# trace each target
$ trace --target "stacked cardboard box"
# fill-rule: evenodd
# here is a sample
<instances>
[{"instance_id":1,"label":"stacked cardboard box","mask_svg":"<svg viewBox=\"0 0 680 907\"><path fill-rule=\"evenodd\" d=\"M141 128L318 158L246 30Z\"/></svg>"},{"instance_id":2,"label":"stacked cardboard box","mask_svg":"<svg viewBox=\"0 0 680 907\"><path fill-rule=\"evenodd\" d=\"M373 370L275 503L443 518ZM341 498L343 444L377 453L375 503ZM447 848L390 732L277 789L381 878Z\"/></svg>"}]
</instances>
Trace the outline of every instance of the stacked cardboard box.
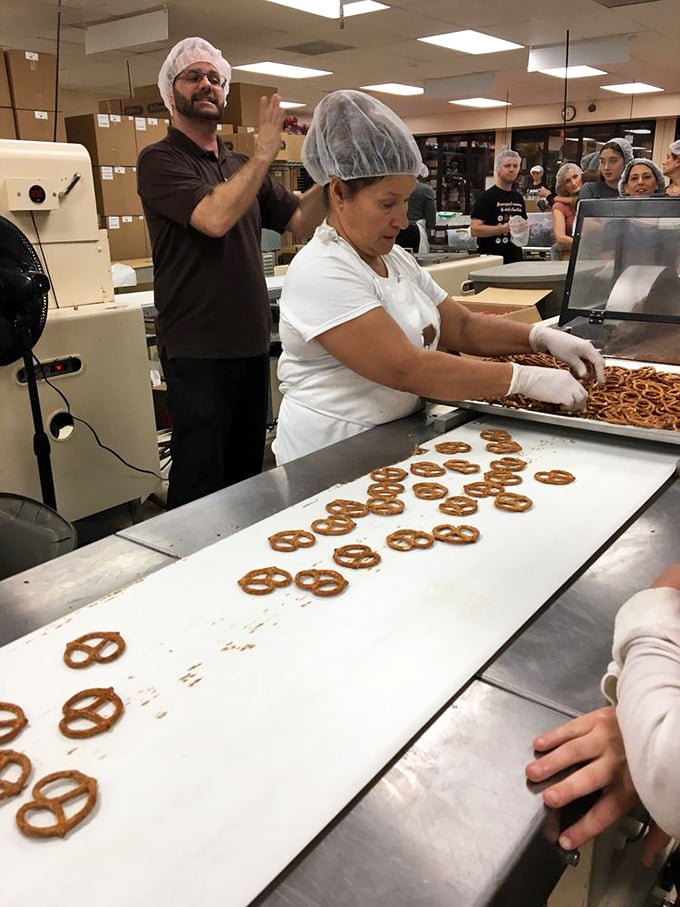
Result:
<instances>
[{"instance_id":1,"label":"stacked cardboard box","mask_svg":"<svg viewBox=\"0 0 680 907\"><path fill-rule=\"evenodd\" d=\"M5 51L0 68L0 137L44 141L58 141L65 141L63 118L55 109L56 56L49 54L14 49Z\"/></svg>"}]
</instances>

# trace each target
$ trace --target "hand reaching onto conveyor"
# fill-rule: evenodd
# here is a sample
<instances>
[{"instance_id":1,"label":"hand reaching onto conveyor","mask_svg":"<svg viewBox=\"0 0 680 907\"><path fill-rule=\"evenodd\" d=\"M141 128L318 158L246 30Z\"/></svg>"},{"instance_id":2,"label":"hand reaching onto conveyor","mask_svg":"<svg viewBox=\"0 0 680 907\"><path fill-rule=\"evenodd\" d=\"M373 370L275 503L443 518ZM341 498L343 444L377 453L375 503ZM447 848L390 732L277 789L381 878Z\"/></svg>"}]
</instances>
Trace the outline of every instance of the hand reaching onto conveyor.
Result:
<instances>
[{"instance_id":1,"label":"hand reaching onto conveyor","mask_svg":"<svg viewBox=\"0 0 680 907\"><path fill-rule=\"evenodd\" d=\"M604 362L603 358L591 342L551 328L539 322L532 327L529 334L529 342L534 352L548 353L567 364L575 375L579 378L586 377L589 369L593 369L599 385L604 385Z\"/></svg>"},{"instance_id":2,"label":"hand reaching onto conveyor","mask_svg":"<svg viewBox=\"0 0 680 907\"><path fill-rule=\"evenodd\" d=\"M572 375L565 370L554 368L546 368L520 365L513 362L513 370L511 383L507 395L522 394L536 400L558 404L563 411L570 412L578 411L585 408L587 401L587 391Z\"/></svg>"}]
</instances>

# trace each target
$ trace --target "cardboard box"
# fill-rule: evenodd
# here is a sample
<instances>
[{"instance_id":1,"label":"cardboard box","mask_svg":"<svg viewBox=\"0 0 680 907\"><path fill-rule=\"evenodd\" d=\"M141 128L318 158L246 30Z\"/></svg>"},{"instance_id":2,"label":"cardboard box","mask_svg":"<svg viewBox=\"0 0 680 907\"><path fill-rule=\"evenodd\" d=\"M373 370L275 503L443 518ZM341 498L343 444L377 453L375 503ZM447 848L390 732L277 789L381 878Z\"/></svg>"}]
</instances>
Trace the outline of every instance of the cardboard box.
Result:
<instances>
[{"instance_id":1,"label":"cardboard box","mask_svg":"<svg viewBox=\"0 0 680 907\"><path fill-rule=\"evenodd\" d=\"M14 109L14 120L16 132L16 138L26 140L52 142L55 138L54 132L55 118L55 113L51 111L39 110L28 110ZM56 141L65 143L66 139L63 115L60 113L56 115L57 122Z\"/></svg>"},{"instance_id":2,"label":"cardboard box","mask_svg":"<svg viewBox=\"0 0 680 907\"><path fill-rule=\"evenodd\" d=\"M93 170L95 195L97 204L97 211L100 216L125 215L143 215L141 200L137 194L136 167L117 167L95 166Z\"/></svg>"},{"instance_id":3,"label":"cardboard box","mask_svg":"<svg viewBox=\"0 0 680 907\"><path fill-rule=\"evenodd\" d=\"M238 126L232 126L232 130L237 134L241 134L254 133L256 130L255 126L236 125ZM230 123L225 125L231 125Z\"/></svg>"},{"instance_id":4,"label":"cardboard box","mask_svg":"<svg viewBox=\"0 0 680 907\"><path fill-rule=\"evenodd\" d=\"M51 111L55 110L56 57L50 54L19 50L6 50L5 57L13 108L25 110L44 110Z\"/></svg>"},{"instance_id":5,"label":"cardboard box","mask_svg":"<svg viewBox=\"0 0 680 907\"><path fill-rule=\"evenodd\" d=\"M269 175L272 180L273 181L283 186L287 191L291 191L291 173L290 168L272 165L269 170Z\"/></svg>"},{"instance_id":6,"label":"cardboard box","mask_svg":"<svg viewBox=\"0 0 680 907\"><path fill-rule=\"evenodd\" d=\"M218 123L217 126L217 131L223 139L226 136L235 134L235 130L233 125L228 123Z\"/></svg>"},{"instance_id":7,"label":"cardboard box","mask_svg":"<svg viewBox=\"0 0 680 907\"><path fill-rule=\"evenodd\" d=\"M481 313L494 317L503 317L524 323L531 324L541 321L541 317L536 307L539 302L549 294L551 290L535 290L492 288L486 288L476 295L458 296L453 297L456 301L462 304L472 312Z\"/></svg>"},{"instance_id":8,"label":"cardboard box","mask_svg":"<svg viewBox=\"0 0 680 907\"><path fill-rule=\"evenodd\" d=\"M0 53L0 108L11 108L12 103L6 66L4 55Z\"/></svg>"},{"instance_id":9,"label":"cardboard box","mask_svg":"<svg viewBox=\"0 0 680 907\"><path fill-rule=\"evenodd\" d=\"M69 142L83 144L88 151L94 166L121 166L128 167L136 164L137 152L133 118L123 115L100 113L66 117L66 131Z\"/></svg>"},{"instance_id":10,"label":"cardboard box","mask_svg":"<svg viewBox=\"0 0 680 907\"><path fill-rule=\"evenodd\" d=\"M276 159L297 162L301 161L302 147L305 136L286 133L281 133L282 147Z\"/></svg>"},{"instance_id":11,"label":"cardboard box","mask_svg":"<svg viewBox=\"0 0 680 907\"><path fill-rule=\"evenodd\" d=\"M170 118L170 113L165 106L160 94L157 84L155 84L135 87L132 99L123 99L123 113L127 115L148 117L149 116L157 118L166 119Z\"/></svg>"},{"instance_id":12,"label":"cardboard box","mask_svg":"<svg viewBox=\"0 0 680 907\"><path fill-rule=\"evenodd\" d=\"M144 218L140 216L125 215L121 216L111 216L103 218L101 225L107 230L111 257L111 261L121 261L146 257L146 248Z\"/></svg>"},{"instance_id":13,"label":"cardboard box","mask_svg":"<svg viewBox=\"0 0 680 907\"><path fill-rule=\"evenodd\" d=\"M276 87L261 85L257 85L235 82L231 82L227 103L222 119L223 122L238 125L258 124L259 120L259 101L262 96L270 97L277 91Z\"/></svg>"},{"instance_id":14,"label":"cardboard box","mask_svg":"<svg viewBox=\"0 0 680 907\"><path fill-rule=\"evenodd\" d=\"M135 136L137 155L141 152L143 148L162 140L166 137L168 128L168 120L152 117L134 117Z\"/></svg>"},{"instance_id":15,"label":"cardboard box","mask_svg":"<svg viewBox=\"0 0 680 907\"><path fill-rule=\"evenodd\" d=\"M0 108L0 139L16 139L16 131L13 110L8 108Z\"/></svg>"},{"instance_id":16,"label":"cardboard box","mask_svg":"<svg viewBox=\"0 0 680 907\"><path fill-rule=\"evenodd\" d=\"M100 101L98 103L98 112L102 113L111 114L123 115L123 99L117 98L119 99L112 99Z\"/></svg>"}]
</instances>

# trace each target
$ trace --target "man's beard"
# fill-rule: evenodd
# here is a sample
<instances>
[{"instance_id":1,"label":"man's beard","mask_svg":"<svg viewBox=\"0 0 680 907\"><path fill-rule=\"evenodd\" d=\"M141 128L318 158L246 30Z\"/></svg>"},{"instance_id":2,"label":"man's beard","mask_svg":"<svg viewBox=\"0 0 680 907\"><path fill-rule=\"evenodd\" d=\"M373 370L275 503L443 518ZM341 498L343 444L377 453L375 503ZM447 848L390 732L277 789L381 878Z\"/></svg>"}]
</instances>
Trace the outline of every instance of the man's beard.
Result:
<instances>
[{"instance_id":1,"label":"man's beard","mask_svg":"<svg viewBox=\"0 0 680 907\"><path fill-rule=\"evenodd\" d=\"M177 91L173 91L175 106L175 110L187 118L220 122L225 105L220 103L213 97L204 93L188 98L181 95ZM214 106L208 107L199 106L199 102L205 100L211 101Z\"/></svg>"}]
</instances>

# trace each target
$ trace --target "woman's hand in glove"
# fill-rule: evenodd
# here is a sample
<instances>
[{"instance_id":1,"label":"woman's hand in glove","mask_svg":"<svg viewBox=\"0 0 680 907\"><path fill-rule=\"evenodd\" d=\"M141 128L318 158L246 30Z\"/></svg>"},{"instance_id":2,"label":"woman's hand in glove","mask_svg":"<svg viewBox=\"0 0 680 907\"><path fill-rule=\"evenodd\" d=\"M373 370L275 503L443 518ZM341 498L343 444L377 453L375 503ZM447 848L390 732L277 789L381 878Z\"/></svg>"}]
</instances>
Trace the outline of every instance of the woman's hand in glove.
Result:
<instances>
[{"instance_id":1,"label":"woman's hand in glove","mask_svg":"<svg viewBox=\"0 0 680 907\"><path fill-rule=\"evenodd\" d=\"M599 385L604 385L605 381L604 372L604 360L591 342L549 327L539 322L532 327L529 334L529 342L533 351L548 353L567 364L577 377L582 378L586 377L589 367L593 369Z\"/></svg>"},{"instance_id":2,"label":"woman's hand in glove","mask_svg":"<svg viewBox=\"0 0 680 907\"><path fill-rule=\"evenodd\" d=\"M569 373L562 369L525 366L513 362L513 372L508 394L522 394L536 400L558 404L562 410L569 412L580 410L585 408L587 401L587 390Z\"/></svg>"}]
</instances>

